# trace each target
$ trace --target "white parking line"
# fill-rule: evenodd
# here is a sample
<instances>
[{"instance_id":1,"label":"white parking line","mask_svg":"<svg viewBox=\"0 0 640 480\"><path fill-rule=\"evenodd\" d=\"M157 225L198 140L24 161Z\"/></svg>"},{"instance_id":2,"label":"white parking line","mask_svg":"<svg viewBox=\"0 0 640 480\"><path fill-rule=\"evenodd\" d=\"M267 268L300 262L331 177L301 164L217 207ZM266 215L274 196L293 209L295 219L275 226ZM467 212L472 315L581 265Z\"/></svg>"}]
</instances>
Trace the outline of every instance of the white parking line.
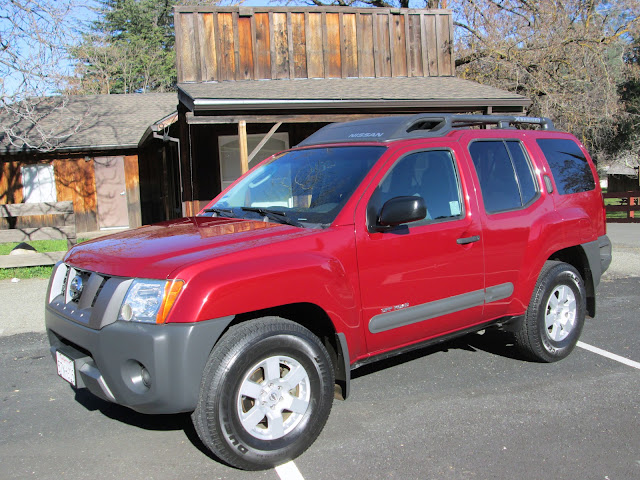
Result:
<instances>
[{"instance_id":1,"label":"white parking line","mask_svg":"<svg viewBox=\"0 0 640 480\"><path fill-rule=\"evenodd\" d=\"M632 367L640 370L640 363L612 353L579 341L578 340L577 346L584 349L616 361Z\"/></svg>"},{"instance_id":2,"label":"white parking line","mask_svg":"<svg viewBox=\"0 0 640 480\"><path fill-rule=\"evenodd\" d=\"M612 353L585 343L578 340L577 346L584 349L637 369L640 369L640 363ZM275 470L281 480L304 480L304 478L293 461L291 461L276 467Z\"/></svg>"},{"instance_id":3,"label":"white parking line","mask_svg":"<svg viewBox=\"0 0 640 480\"><path fill-rule=\"evenodd\" d=\"M274 468L281 480L304 480L304 478L293 461L291 461L281 465Z\"/></svg>"}]
</instances>

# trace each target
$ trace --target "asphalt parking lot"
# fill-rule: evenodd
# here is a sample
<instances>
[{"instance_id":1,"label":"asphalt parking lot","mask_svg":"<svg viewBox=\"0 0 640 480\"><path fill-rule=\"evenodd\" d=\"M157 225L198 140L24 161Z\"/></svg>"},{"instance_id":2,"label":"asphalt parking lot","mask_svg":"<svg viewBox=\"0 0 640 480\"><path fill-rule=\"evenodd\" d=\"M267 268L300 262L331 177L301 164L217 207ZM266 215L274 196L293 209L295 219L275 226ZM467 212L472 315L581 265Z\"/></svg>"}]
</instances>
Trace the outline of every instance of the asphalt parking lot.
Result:
<instances>
[{"instance_id":1,"label":"asphalt parking lot","mask_svg":"<svg viewBox=\"0 0 640 480\"><path fill-rule=\"evenodd\" d=\"M43 332L42 311L46 281L0 282L0 478L113 478L310 479L635 479L640 475L640 225L610 225L609 232L614 244L614 263L600 285L597 317L586 322L579 347L566 359L554 364L530 363L519 358L503 335L487 332L364 367L353 372L352 394L347 402L335 401L328 423L316 443L289 468L248 473L229 468L208 457L196 437L187 415L147 416L99 400L81 391L75 393L56 373Z\"/></svg>"}]
</instances>

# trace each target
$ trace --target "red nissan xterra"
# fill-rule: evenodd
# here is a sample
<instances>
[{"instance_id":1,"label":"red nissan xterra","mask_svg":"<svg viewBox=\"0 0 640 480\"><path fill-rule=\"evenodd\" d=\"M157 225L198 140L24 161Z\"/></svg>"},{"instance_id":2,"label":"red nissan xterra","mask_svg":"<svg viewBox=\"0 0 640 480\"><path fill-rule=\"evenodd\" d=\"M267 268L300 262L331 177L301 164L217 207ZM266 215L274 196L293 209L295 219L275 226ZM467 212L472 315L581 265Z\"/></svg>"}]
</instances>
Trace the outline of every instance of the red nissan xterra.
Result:
<instances>
[{"instance_id":1,"label":"red nissan xterra","mask_svg":"<svg viewBox=\"0 0 640 480\"><path fill-rule=\"evenodd\" d=\"M595 168L585 148L572 135L556 131L548 118L422 114L327 125L294 148L266 159L218 196L196 216L135 229L75 246L53 270L46 301L46 326L58 373L75 388L86 388L98 397L144 413L192 412L194 426L205 445L222 460L243 469L268 468L296 457L313 443L327 420L335 394L348 397L351 371L371 361L492 326L512 332L521 353L534 360L551 363L568 355L576 344L587 316L595 316L597 285L611 261L611 246L606 234L604 206Z\"/></svg>"}]
</instances>

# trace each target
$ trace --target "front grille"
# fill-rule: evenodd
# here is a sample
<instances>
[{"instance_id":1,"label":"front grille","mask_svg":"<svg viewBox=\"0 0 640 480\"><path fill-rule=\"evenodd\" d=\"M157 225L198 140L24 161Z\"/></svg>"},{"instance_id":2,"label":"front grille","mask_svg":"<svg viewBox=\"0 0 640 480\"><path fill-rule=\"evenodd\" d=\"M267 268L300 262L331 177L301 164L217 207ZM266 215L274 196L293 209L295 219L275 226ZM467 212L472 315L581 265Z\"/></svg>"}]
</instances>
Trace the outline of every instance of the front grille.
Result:
<instances>
[{"instance_id":1,"label":"front grille","mask_svg":"<svg viewBox=\"0 0 640 480\"><path fill-rule=\"evenodd\" d=\"M94 306L101 291L105 283L111 277L92 272L78 269L71 267L67 267L62 293L64 297L64 303L68 304L71 302L83 309L90 308Z\"/></svg>"},{"instance_id":2,"label":"front grille","mask_svg":"<svg viewBox=\"0 0 640 480\"><path fill-rule=\"evenodd\" d=\"M132 279L119 277L114 277L76 268L70 265L60 264L54 272L48 300L50 308L66 318L94 329L99 329L116 321L120 307Z\"/></svg>"},{"instance_id":3,"label":"front grille","mask_svg":"<svg viewBox=\"0 0 640 480\"><path fill-rule=\"evenodd\" d=\"M98 297L99 297L100 293L102 290L105 284L110 277L102 277L102 280L94 297L93 298L91 305L92 309L94 307Z\"/></svg>"},{"instance_id":4,"label":"front grille","mask_svg":"<svg viewBox=\"0 0 640 480\"><path fill-rule=\"evenodd\" d=\"M89 282L91 276L91 272L70 269L68 274L68 278L66 283L69 285L69 292L70 300L75 303L79 303L82 296ZM92 304L94 303L92 298ZM70 276L73 274L73 277ZM80 286L78 289L78 285Z\"/></svg>"}]
</instances>

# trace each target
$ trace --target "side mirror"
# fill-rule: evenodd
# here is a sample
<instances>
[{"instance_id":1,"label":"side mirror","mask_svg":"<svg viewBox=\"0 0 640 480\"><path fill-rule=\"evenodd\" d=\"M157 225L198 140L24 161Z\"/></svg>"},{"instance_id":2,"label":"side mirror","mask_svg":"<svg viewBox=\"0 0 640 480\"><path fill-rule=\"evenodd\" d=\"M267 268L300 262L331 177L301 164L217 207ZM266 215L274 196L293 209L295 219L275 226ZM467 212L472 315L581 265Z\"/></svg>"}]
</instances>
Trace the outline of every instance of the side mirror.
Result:
<instances>
[{"instance_id":1,"label":"side mirror","mask_svg":"<svg viewBox=\"0 0 640 480\"><path fill-rule=\"evenodd\" d=\"M422 197L414 196L404 196L402 197L395 197L387 201L382 207L378 216L377 224L374 228L375 231L383 231L391 227L406 223L414 222L424 219L427 214L426 204Z\"/></svg>"}]
</instances>

